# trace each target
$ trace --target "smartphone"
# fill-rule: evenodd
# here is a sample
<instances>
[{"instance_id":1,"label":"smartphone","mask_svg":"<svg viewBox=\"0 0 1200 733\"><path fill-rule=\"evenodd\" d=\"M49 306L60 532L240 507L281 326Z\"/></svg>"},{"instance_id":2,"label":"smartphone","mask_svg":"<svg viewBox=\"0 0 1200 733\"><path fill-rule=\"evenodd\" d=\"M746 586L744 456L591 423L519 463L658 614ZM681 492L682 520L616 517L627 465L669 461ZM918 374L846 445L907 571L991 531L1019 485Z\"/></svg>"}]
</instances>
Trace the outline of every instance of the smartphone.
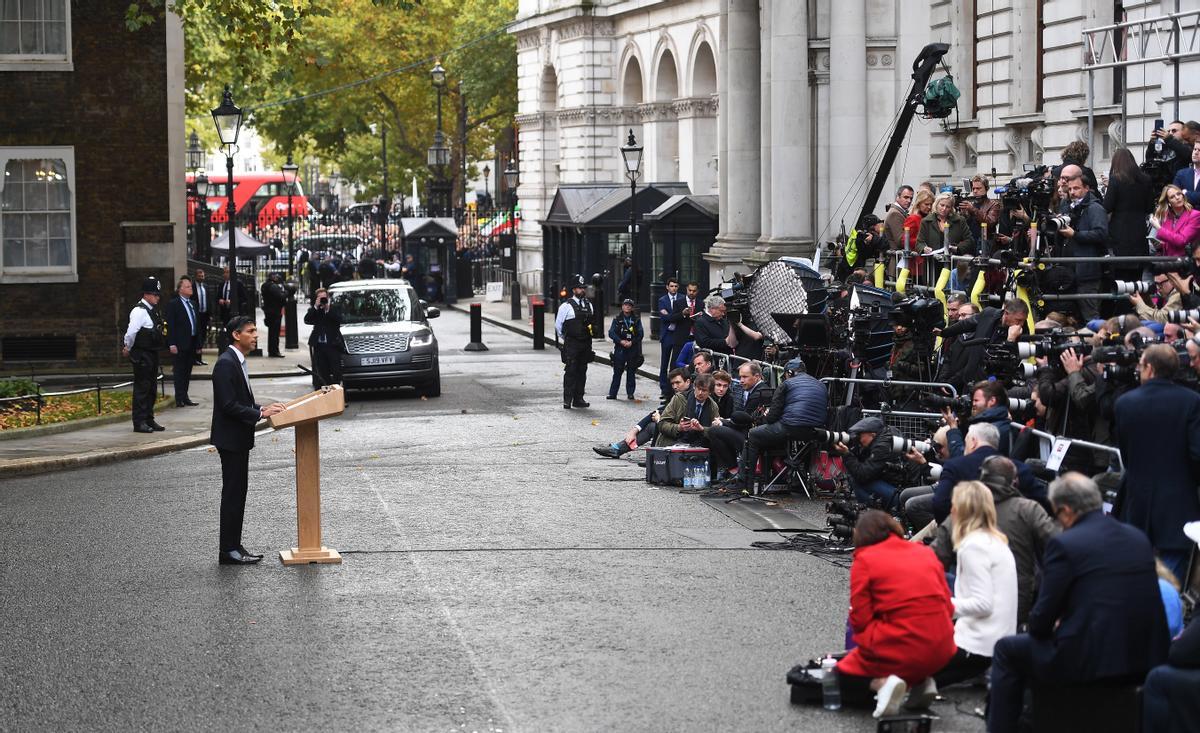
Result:
<instances>
[{"instance_id":1,"label":"smartphone","mask_svg":"<svg viewBox=\"0 0 1200 733\"><path fill-rule=\"evenodd\" d=\"M1160 130L1164 128L1165 124L1163 119L1156 119L1154 123L1154 130L1156 131Z\"/></svg>"}]
</instances>

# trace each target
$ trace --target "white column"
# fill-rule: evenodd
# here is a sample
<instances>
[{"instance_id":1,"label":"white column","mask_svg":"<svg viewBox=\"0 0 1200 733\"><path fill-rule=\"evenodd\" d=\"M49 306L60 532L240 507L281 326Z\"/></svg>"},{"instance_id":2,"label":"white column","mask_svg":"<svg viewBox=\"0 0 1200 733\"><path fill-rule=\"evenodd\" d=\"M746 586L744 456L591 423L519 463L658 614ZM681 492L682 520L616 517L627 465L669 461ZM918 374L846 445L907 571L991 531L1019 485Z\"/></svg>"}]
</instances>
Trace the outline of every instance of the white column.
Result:
<instances>
[{"instance_id":1,"label":"white column","mask_svg":"<svg viewBox=\"0 0 1200 733\"><path fill-rule=\"evenodd\" d=\"M795 4L794 0L761 0L759 21L760 43L760 158L761 224L756 250L767 245L772 235L772 147L774 143L772 130L777 129L782 138L784 127L773 127L772 109L773 97L772 74L773 70L772 57L772 7L790 3Z\"/></svg>"},{"instance_id":2,"label":"white column","mask_svg":"<svg viewBox=\"0 0 1200 733\"><path fill-rule=\"evenodd\" d=\"M764 198L770 198L771 205L763 208L771 214L770 226L763 225L764 234L751 260L762 262L782 256L810 256L812 252L812 222L811 95L808 79L808 21L806 3L775 0L771 3L769 21L763 24L770 34L770 151L769 181L764 187Z\"/></svg>"},{"instance_id":3,"label":"white column","mask_svg":"<svg viewBox=\"0 0 1200 733\"><path fill-rule=\"evenodd\" d=\"M721 230L714 245L706 255L712 278L729 267L729 273L742 269L741 262L753 249L758 237L761 222L760 199L759 38L758 0L723 0L724 11L721 24L722 46L720 53L720 101L719 118L727 144L720 161L721 193Z\"/></svg>"},{"instance_id":4,"label":"white column","mask_svg":"<svg viewBox=\"0 0 1200 733\"><path fill-rule=\"evenodd\" d=\"M850 220L856 216L872 171L862 172L871 143L866 132L866 33L865 0L838 0L830 18L830 78L833 92L830 96L830 122L829 155L832 162L829 185L839 201L846 192L857 191L857 195L848 196L842 208L848 229L857 223Z\"/></svg>"}]
</instances>

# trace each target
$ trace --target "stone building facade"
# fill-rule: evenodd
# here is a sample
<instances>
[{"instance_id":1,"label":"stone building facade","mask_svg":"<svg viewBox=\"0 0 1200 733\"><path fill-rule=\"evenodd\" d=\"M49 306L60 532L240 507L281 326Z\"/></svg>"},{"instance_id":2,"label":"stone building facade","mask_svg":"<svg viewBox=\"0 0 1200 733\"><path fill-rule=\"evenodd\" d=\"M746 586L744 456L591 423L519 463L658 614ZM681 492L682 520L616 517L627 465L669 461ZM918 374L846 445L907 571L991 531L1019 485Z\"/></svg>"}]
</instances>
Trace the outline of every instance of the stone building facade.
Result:
<instances>
[{"instance_id":1,"label":"stone building facade","mask_svg":"<svg viewBox=\"0 0 1200 733\"><path fill-rule=\"evenodd\" d=\"M712 279L782 255L812 256L816 243L832 240L842 225L853 226L901 103L911 87L911 63L926 44L937 41L952 44L944 64L962 93L957 114L946 121L915 120L876 207L879 212L900 183L954 183L980 172L1005 180L1027 163L1056 162L1064 145L1089 136L1084 30L1177 11L1175 0L831 0L521 0L514 32L518 46L518 118L523 220L519 235L519 271L526 288L541 289L541 222L561 184L621 183L620 146L629 128L646 147L643 182L684 182L694 194L720 195L720 231L706 256ZM1118 144L1129 143L1138 156L1155 118L1200 118L1200 63L1189 60L1174 66L1156 63L1093 74L1092 167L1103 172ZM1179 0L1180 11L1200 9L1200 0Z\"/></svg>"},{"instance_id":2,"label":"stone building facade","mask_svg":"<svg viewBox=\"0 0 1200 733\"><path fill-rule=\"evenodd\" d=\"M38 3L17 3L0 21L0 222L0 371L24 373L72 367L124 368L120 355L120 338L144 276L158 275L168 296L177 274L185 272L183 37L180 20L173 15L137 32L128 31L120 4L44 0Z\"/></svg>"}]
</instances>

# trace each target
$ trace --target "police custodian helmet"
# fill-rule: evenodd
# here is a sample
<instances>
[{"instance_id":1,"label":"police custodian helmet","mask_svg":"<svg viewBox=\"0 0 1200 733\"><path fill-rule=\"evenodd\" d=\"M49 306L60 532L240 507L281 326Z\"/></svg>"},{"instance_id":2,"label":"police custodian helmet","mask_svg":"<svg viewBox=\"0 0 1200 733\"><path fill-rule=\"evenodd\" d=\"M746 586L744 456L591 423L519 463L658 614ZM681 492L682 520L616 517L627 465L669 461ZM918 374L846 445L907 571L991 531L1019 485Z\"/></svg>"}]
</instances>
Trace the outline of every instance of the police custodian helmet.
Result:
<instances>
[{"instance_id":1,"label":"police custodian helmet","mask_svg":"<svg viewBox=\"0 0 1200 733\"><path fill-rule=\"evenodd\" d=\"M580 274L574 274L570 279L568 283L571 288L585 288L586 286L585 278Z\"/></svg>"},{"instance_id":2,"label":"police custodian helmet","mask_svg":"<svg viewBox=\"0 0 1200 733\"><path fill-rule=\"evenodd\" d=\"M161 294L161 282L156 278L151 276L144 279L142 286L142 294L153 294L157 295Z\"/></svg>"}]
</instances>

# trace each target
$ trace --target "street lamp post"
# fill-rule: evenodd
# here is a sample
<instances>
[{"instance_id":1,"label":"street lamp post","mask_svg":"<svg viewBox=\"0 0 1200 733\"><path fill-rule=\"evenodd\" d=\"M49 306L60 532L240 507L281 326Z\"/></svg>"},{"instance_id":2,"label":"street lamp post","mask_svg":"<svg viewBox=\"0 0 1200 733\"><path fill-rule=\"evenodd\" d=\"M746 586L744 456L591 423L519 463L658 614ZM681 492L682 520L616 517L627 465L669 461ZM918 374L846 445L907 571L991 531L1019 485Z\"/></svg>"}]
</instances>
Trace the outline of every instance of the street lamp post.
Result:
<instances>
[{"instance_id":1,"label":"street lamp post","mask_svg":"<svg viewBox=\"0 0 1200 733\"><path fill-rule=\"evenodd\" d=\"M288 275L291 279L293 272L293 265L295 257L294 248L294 222L293 199L295 185L300 167L295 164L291 153L289 153L286 161L282 168L284 179L287 186L288 226L288 254L289 258L288 269Z\"/></svg>"},{"instance_id":2,"label":"street lamp post","mask_svg":"<svg viewBox=\"0 0 1200 733\"><path fill-rule=\"evenodd\" d=\"M620 147L626 174L630 182L631 191L630 208L629 239L630 247L628 255L622 245L622 259L627 256L634 257L635 253L638 229L637 222L636 184L639 177L642 160L643 148L638 143L631 128L630 128L626 144ZM638 293L636 278L637 270L635 265L634 274L634 280L631 284L631 292ZM653 295L650 300L653 304Z\"/></svg>"},{"instance_id":3,"label":"street lamp post","mask_svg":"<svg viewBox=\"0 0 1200 733\"><path fill-rule=\"evenodd\" d=\"M379 213L381 233L380 244L381 253L387 252L387 245L388 225L391 199L390 201L387 155L387 131L386 124L381 124L381 146L382 180L383 194L379 206Z\"/></svg>"},{"instance_id":4,"label":"street lamp post","mask_svg":"<svg viewBox=\"0 0 1200 733\"><path fill-rule=\"evenodd\" d=\"M193 172L194 176L198 176L204 167L204 152L200 145L198 134L194 130L189 134L186 152L186 168ZM191 241L193 245L193 254L199 259L201 255L201 245L199 231L199 208L196 202L200 196L196 190L196 178L194 178L190 191L193 195L192 223L191 228Z\"/></svg>"},{"instance_id":5,"label":"street lamp post","mask_svg":"<svg viewBox=\"0 0 1200 733\"><path fill-rule=\"evenodd\" d=\"M211 111L221 144L225 147L227 179L227 203L226 208L229 237L229 248L231 256L231 282L235 281L238 276L235 216L236 208L234 201L234 183L233 179L234 163L233 159L242 121L243 111L234 104L230 85L225 85L221 104ZM242 306L238 297L238 289L235 285L230 288L231 303L230 313L235 316L240 315Z\"/></svg>"},{"instance_id":6,"label":"street lamp post","mask_svg":"<svg viewBox=\"0 0 1200 733\"><path fill-rule=\"evenodd\" d=\"M445 194L444 173L445 169L449 162L449 150L445 143L445 139L442 127L442 94L446 81L446 73L439 61L431 71L431 81L437 93L437 126L434 136L433 145L427 150L427 163L434 175L434 184L431 188L436 192L436 203L431 202L434 215L438 215L449 202L442 199Z\"/></svg>"},{"instance_id":7,"label":"street lamp post","mask_svg":"<svg viewBox=\"0 0 1200 733\"><path fill-rule=\"evenodd\" d=\"M210 239L209 226L209 212L207 204L207 197L209 189L209 181L204 171L200 170L195 178L194 185L196 196L196 204L194 210L196 253L197 260L208 261Z\"/></svg>"},{"instance_id":8,"label":"street lamp post","mask_svg":"<svg viewBox=\"0 0 1200 733\"><path fill-rule=\"evenodd\" d=\"M516 190L518 185L519 173L512 160L503 172L509 210L509 233L507 240L511 249L511 253L501 253L511 262L512 272L512 312L513 320L520 320L521 316L520 291L520 285L517 275L516 228L516 220L515 215L517 196Z\"/></svg>"},{"instance_id":9,"label":"street lamp post","mask_svg":"<svg viewBox=\"0 0 1200 733\"><path fill-rule=\"evenodd\" d=\"M517 188L519 180L519 172L514 163L510 161L508 166L503 172L509 204L510 214L510 230L516 236L516 216Z\"/></svg>"},{"instance_id":10,"label":"street lamp post","mask_svg":"<svg viewBox=\"0 0 1200 733\"><path fill-rule=\"evenodd\" d=\"M490 166L485 164L483 168L483 177L485 185L485 203L490 206L490 201L489 180L491 172Z\"/></svg>"}]
</instances>

